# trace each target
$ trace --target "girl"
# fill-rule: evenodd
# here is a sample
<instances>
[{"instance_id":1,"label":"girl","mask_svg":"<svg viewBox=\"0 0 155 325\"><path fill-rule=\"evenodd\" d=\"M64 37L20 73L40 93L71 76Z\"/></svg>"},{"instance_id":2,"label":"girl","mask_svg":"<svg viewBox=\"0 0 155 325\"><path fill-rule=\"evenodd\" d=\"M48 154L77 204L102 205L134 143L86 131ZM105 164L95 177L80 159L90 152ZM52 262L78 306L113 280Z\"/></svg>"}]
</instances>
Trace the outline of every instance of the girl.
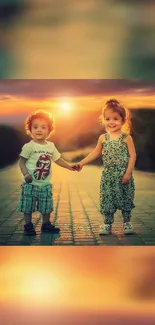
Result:
<instances>
[{"instance_id":1,"label":"girl","mask_svg":"<svg viewBox=\"0 0 155 325\"><path fill-rule=\"evenodd\" d=\"M78 163L79 169L80 171L84 165L96 159L101 153L102 156L104 167L101 178L100 191L100 210L104 217L104 223L100 228L99 235L106 235L111 234L112 226L114 219L114 214L119 208L122 212L124 227L124 234L133 234L133 229L131 223L130 225L131 211L135 206L133 202L134 196L134 180L132 175L132 171L134 167L136 158L136 154L133 140L129 133L130 131L130 120L128 111L115 99L110 99L105 104L103 110L102 119L107 133L100 135L96 148L85 158ZM126 133L122 132L124 127L126 127Z\"/></svg>"}]
</instances>

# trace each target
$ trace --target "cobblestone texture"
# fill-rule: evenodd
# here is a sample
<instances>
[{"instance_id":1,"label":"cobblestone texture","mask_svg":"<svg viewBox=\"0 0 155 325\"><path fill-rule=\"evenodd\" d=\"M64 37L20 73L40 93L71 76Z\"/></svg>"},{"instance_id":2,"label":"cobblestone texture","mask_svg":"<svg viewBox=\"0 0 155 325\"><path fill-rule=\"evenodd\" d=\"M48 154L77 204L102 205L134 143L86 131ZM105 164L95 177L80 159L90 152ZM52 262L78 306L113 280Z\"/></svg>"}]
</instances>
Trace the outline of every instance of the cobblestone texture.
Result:
<instances>
[{"instance_id":1,"label":"cobblestone texture","mask_svg":"<svg viewBox=\"0 0 155 325\"><path fill-rule=\"evenodd\" d=\"M119 210L115 215L115 222L113 226L113 234L108 236L99 236L99 227L103 222L103 218L99 211L99 186L102 168L95 166L85 166L81 172L71 172L53 164L53 183L54 211L51 215L51 222L60 227L61 231L59 235L57 234L53 235L40 232L42 221L40 214L36 211L33 215L33 222L37 232L37 236L24 236L23 231L24 221L23 214L16 210L20 194L21 176L18 165L15 165L9 168L0 170L0 245L51 245L76 246L80 245L87 246L93 245L104 246L115 246L119 245L123 246L140 245L155 245L155 174L137 171L134 172L136 187L136 192L135 201L136 207L133 211L132 218L132 223L135 231L134 235L126 236L123 234L121 214Z\"/></svg>"}]
</instances>

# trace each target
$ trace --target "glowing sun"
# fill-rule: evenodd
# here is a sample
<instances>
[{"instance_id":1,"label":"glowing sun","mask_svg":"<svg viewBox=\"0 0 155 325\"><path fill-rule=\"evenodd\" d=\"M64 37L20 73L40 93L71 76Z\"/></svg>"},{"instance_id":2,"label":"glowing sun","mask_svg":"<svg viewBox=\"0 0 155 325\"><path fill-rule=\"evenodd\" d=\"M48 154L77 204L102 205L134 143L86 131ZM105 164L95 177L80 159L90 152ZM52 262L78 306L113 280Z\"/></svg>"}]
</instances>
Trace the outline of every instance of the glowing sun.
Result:
<instances>
[{"instance_id":1,"label":"glowing sun","mask_svg":"<svg viewBox=\"0 0 155 325\"><path fill-rule=\"evenodd\" d=\"M66 112L66 113L70 111L72 107L71 108L71 103L68 101L62 100L60 104L60 107L61 111Z\"/></svg>"}]
</instances>

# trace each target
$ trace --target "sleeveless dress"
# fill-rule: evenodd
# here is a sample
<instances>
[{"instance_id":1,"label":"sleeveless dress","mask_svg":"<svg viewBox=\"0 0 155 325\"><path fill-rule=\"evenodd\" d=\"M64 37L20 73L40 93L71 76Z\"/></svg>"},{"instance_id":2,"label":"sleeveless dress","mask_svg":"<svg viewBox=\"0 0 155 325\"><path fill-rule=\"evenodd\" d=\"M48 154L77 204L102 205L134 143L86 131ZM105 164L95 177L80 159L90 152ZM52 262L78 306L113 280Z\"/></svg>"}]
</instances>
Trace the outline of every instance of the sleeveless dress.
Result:
<instances>
[{"instance_id":1,"label":"sleeveless dress","mask_svg":"<svg viewBox=\"0 0 155 325\"><path fill-rule=\"evenodd\" d=\"M110 140L110 136L107 132L105 135L105 142L103 143L102 156L103 164L105 169L102 171L100 187L100 210L102 214L114 214L117 209L124 211L131 211L135 206L133 202L134 198L134 192L135 188L133 176L131 174L130 183L128 184L122 184L122 178L127 168L129 159L129 154L127 144L123 141L127 136L129 134L123 133L118 140Z\"/></svg>"}]
</instances>

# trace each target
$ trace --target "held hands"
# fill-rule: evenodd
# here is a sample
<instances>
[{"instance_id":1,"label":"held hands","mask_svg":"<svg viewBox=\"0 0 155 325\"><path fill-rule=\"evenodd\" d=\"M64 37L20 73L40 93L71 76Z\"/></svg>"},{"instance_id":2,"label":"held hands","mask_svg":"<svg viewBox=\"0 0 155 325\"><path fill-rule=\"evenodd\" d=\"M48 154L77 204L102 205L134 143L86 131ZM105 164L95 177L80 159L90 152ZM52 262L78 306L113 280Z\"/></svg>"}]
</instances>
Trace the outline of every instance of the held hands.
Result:
<instances>
[{"instance_id":1,"label":"held hands","mask_svg":"<svg viewBox=\"0 0 155 325\"><path fill-rule=\"evenodd\" d=\"M128 174L125 173L122 178L122 184L128 184L130 181L131 176L132 175Z\"/></svg>"},{"instance_id":2,"label":"held hands","mask_svg":"<svg viewBox=\"0 0 155 325\"><path fill-rule=\"evenodd\" d=\"M27 174L24 176L26 183L31 183L32 181L32 176L29 174Z\"/></svg>"},{"instance_id":3,"label":"held hands","mask_svg":"<svg viewBox=\"0 0 155 325\"><path fill-rule=\"evenodd\" d=\"M68 168L70 171L75 171L76 169L75 170L75 165L69 165Z\"/></svg>"},{"instance_id":4,"label":"held hands","mask_svg":"<svg viewBox=\"0 0 155 325\"><path fill-rule=\"evenodd\" d=\"M83 166L79 163L71 165L72 170L71 168L71 170L75 171L79 171L77 172L81 171L81 170Z\"/></svg>"}]
</instances>

